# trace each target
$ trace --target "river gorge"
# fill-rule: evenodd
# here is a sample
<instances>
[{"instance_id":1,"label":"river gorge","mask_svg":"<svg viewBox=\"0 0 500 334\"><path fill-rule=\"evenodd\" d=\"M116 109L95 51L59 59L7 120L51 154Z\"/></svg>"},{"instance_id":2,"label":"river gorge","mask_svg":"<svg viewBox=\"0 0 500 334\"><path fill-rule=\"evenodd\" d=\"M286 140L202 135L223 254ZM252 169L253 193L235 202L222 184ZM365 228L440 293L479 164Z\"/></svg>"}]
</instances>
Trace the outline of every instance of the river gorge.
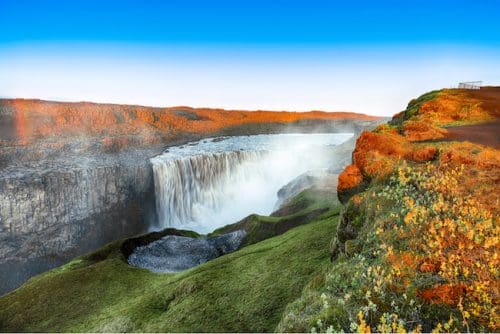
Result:
<instances>
[{"instance_id":1,"label":"river gorge","mask_svg":"<svg viewBox=\"0 0 500 334\"><path fill-rule=\"evenodd\" d=\"M48 102L25 100L0 100L0 125L1 131L0 183L0 294L10 291L34 275L65 263L71 259L116 239L170 227L189 229L205 234L218 227L235 222L251 213L271 213L279 199L277 193L280 188L296 176L312 168L327 168L331 161L324 158L335 156L342 166L349 162L353 141L340 154L332 155L326 153L362 129L372 127L378 120L349 115L327 119L330 114L320 114L309 119L288 122L273 120L277 116L290 117L285 113L269 113L269 123L242 123L246 116L232 125L204 133L195 133L200 124L211 124L220 111L205 112L192 109L187 111L129 106ZM166 131L162 129L181 124L189 131ZM235 110L232 117L246 114Z\"/></svg>"}]
</instances>

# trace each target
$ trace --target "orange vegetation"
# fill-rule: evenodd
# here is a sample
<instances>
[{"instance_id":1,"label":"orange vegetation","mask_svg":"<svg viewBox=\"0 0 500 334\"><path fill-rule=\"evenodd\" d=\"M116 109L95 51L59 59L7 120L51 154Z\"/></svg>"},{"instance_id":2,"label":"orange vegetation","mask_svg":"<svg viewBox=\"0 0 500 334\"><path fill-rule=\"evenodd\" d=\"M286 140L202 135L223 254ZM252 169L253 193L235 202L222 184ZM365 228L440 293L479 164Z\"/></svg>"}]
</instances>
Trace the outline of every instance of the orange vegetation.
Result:
<instances>
[{"instance_id":1,"label":"orange vegetation","mask_svg":"<svg viewBox=\"0 0 500 334\"><path fill-rule=\"evenodd\" d=\"M271 122L288 123L303 120L334 120L347 119L374 120L379 118L365 115L346 112L327 113L318 111L304 112L243 111L237 110L209 109L197 109L186 107L157 108L140 106L86 103L64 103L35 100L15 99L13 100L0 100L2 105L12 109L18 140L27 143L37 139L45 138L70 137L84 137L88 136L99 137L135 136L163 138L171 138L178 133L204 134L213 133L225 128L252 123L267 123Z\"/></svg>"},{"instance_id":2,"label":"orange vegetation","mask_svg":"<svg viewBox=\"0 0 500 334\"><path fill-rule=\"evenodd\" d=\"M439 270L441 264L440 263L435 261L431 261L430 259L426 259L420 264L419 269L419 271L425 273L427 272L432 273L437 273Z\"/></svg>"},{"instance_id":3,"label":"orange vegetation","mask_svg":"<svg viewBox=\"0 0 500 334\"><path fill-rule=\"evenodd\" d=\"M451 124L449 123L461 122L472 123L493 120L499 116L495 108L495 103L491 104L490 101L483 101L484 96L478 92L470 90L462 90L448 89L442 91L437 98L431 100L423 103L420 107L418 113L414 120L434 125L443 126ZM491 91L491 95L492 99L496 99L498 104L498 88L484 88L483 91Z\"/></svg>"},{"instance_id":4,"label":"orange vegetation","mask_svg":"<svg viewBox=\"0 0 500 334\"><path fill-rule=\"evenodd\" d=\"M407 141L420 141L444 138L447 133L447 130L437 127L425 122L419 121L408 121L403 124L402 129Z\"/></svg>"},{"instance_id":5,"label":"orange vegetation","mask_svg":"<svg viewBox=\"0 0 500 334\"><path fill-rule=\"evenodd\" d=\"M391 264L393 268L399 271L408 270L414 271L417 267L417 261L416 257L409 252L404 252L403 250L403 252L396 254L392 252L388 253L387 259Z\"/></svg>"},{"instance_id":6,"label":"orange vegetation","mask_svg":"<svg viewBox=\"0 0 500 334\"><path fill-rule=\"evenodd\" d=\"M339 177L338 190L340 192L350 189L358 185L363 181L363 177L352 177L353 170L359 170L362 176L370 178L384 177L392 171L394 165L398 160L405 159L417 162L423 162L431 160L435 158L437 151L435 147L428 145L423 146L410 143L405 137L394 131L377 132L378 129L373 132L364 131L357 140L356 148L353 154L353 166L343 171Z\"/></svg>"},{"instance_id":7,"label":"orange vegetation","mask_svg":"<svg viewBox=\"0 0 500 334\"><path fill-rule=\"evenodd\" d=\"M489 122L490 126L488 136L493 138L499 131L500 123L490 123L500 119L500 87L487 87L480 90L456 90L448 89L439 92L436 97L421 103L415 114L398 126L382 125L371 132L363 132L357 141L353 157L353 163L361 172L364 178L370 179L384 177L388 175L397 161L403 159L418 162L423 162L435 159L438 154L439 145L432 143L423 145L423 141L436 141L450 138L455 140L468 139L467 132L482 131L482 128L464 128L466 133L453 129L453 138L443 126ZM450 144L447 149L440 152L440 162L452 161L470 164L484 165L491 164L496 165L491 156L497 155L497 151L486 150L468 147L466 143L456 145ZM339 178L338 191L342 192L355 187L361 183L363 179L350 176L353 166L343 172ZM487 144L492 142L482 138L478 142ZM404 117L405 112L395 115L395 119ZM471 155L471 150L480 151L479 155Z\"/></svg>"},{"instance_id":8,"label":"orange vegetation","mask_svg":"<svg viewBox=\"0 0 500 334\"><path fill-rule=\"evenodd\" d=\"M348 165L344 170L339 176L339 185L338 187L341 191L352 188L359 184L362 181L363 177L360 170L359 169L356 165Z\"/></svg>"},{"instance_id":9,"label":"orange vegetation","mask_svg":"<svg viewBox=\"0 0 500 334\"><path fill-rule=\"evenodd\" d=\"M471 320L497 331L500 327L499 306L500 298L499 264L500 210L498 195L500 191L500 152L494 145L486 146L493 141L482 138L475 143L463 141L470 137L468 133L480 129L470 125L487 121L488 136L497 136L500 131L500 88L489 87L478 91L444 90L422 100L410 103L411 114L398 113L399 122L381 126L372 132L365 132L358 138L353 156L353 164L345 169L339 178L338 190L345 193L358 185L365 179L379 178L391 184L395 192L389 191L385 198L395 201L397 208L388 218L381 219L376 233L381 237L386 259L391 268L390 278L395 282L396 276L401 283L396 290L409 289L409 283L425 274L439 277L441 281L416 291L417 296L428 303L449 305L460 312L463 324L467 326ZM451 142L447 130L441 127L452 124L465 127Z\"/></svg>"},{"instance_id":10,"label":"orange vegetation","mask_svg":"<svg viewBox=\"0 0 500 334\"><path fill-rule=\"evenodd\" d=\"M460 301L461 296L465 293L465 287L461 286L457 286L446 284L441 284L425 290L418 293L420 297L433 303L440 304L457 305Z\"/></svg>"},{"instance_id":11,"label":"orange vegetation","mask_svg":"<svg viewBox=\"0 0 500 334\"><path fill-rule=\"evenodd\" d=\"M434 304L446 304L460 312L465 327L471 319L487 328L499 329L498 304L500 300L500 282L498 277L500 262L498 255L500 248L499 242L500 232L498 205L484 200L488 197L495 197L499 185L494 183L485 184L481 178L475 179L468 173L476 167L462 165L458 167L436 163L410 166L402 163L389 178L390 187L386 187L381 194L373 194L364 205L371 205L381 198L390 199L392 207L391 214L381 219L380 215L374 219L376 234L380 240L383 257L390 268L385 278L391 290L398 293L414 294L424 302ZM418 287L417 282L429 282L429 277L433 277L435 283ZM467 183L466 179L473 179L478 185Z\"/></svg>"}]
</instances>

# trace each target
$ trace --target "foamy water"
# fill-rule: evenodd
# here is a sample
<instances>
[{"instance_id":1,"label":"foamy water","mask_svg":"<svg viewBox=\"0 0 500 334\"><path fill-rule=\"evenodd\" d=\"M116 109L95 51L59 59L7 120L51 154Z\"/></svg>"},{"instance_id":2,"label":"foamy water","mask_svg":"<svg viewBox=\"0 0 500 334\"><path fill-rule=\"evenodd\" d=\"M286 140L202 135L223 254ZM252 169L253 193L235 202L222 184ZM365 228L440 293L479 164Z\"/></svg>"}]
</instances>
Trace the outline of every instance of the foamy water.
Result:
<instances>
[{"instance_id":1,"label":"foamy water","mask_svg":"<svg viewBox=\"0 0 500 334\"><path fill-rule=\"evenodd\" d=\"M327 168L336 157L331 152L331 148L344 142L352 137L352 133L338 133L334 134L288 134L241 136L206 139L180 146L170 148L160 155L151 159L154 173L156 203L159 222L155 229L170 227L194 230L200 233L208 233L219 227L236 222L250 214L270 214L277 199L277 192L284 185L297 176L309 170Z\"/></svg>"}]
</instances>

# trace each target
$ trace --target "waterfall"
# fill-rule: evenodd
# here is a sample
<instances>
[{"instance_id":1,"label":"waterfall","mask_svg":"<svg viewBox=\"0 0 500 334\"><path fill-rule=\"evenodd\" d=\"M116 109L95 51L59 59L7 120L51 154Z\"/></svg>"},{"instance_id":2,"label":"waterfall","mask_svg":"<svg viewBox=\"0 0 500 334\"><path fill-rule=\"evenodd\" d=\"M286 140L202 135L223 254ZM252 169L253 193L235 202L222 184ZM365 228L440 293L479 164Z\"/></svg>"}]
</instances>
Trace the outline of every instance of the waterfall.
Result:
<instances>
[{"instance_id":1,"label":"waterfall","mask_svg":"<svg viewBox=\"0 0 500 334\"><path fill-rule=\"evenodd\" d=\"M272 135L239 136L204 140L170 148L162 154L151 159L153 170L158 224L151 229L163 229L169 227L192 230L201 233L208 233L214 229L237 221L252 213L269 214L273 211L274 205L278 199L277 194L280 188L299 175L311 169L326 169L336 157L331 148L350 138L353 134L282 134Z\"/></svg>"},{"instance_id":2,"label":"waterfall","mask_svg":"<svg viewBox=\"0 0 500 334\"><path fill-rule=\"evenodd\" d=\"M235 183L240 179L248 177L250 164L265 157L266 151L236 151L204 154L185 157L173 160L152 159L155 184L156 206L160 227L181 227L190 222L200 221L203 208L213 211L217 211L227 195L224 191L229 183Z\"/></svg>"}]
</instances>

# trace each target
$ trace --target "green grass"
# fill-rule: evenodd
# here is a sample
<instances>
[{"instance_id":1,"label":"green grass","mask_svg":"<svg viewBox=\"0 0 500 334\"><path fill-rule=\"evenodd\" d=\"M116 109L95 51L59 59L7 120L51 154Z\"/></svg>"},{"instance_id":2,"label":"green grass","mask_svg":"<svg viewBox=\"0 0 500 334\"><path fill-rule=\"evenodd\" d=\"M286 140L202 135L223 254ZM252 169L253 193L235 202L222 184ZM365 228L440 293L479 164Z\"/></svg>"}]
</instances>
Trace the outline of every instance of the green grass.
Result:
<instances>
[{"instance_id":1,"label":"green grass","mask_svg":"<svg viewBox=\"0 0 500 334\"><path fill-rule=\"evenodd\" d=\"M340 211L340 206L335 192L315 190L310 189L301 192L293 198L271 216L264 216L253 214L236 223L225 226L216 230L210 234L210 236L223 234L243 229L248 233L242 242L242 246L247 246L278 235L282 234L290 229L310 222L314 220L326 218L333 215L338 215ZM332 211L331 207L335 207Z\"/></svg>"},{"instance_id":2,"label":"green grass","mask_svg":"<svg viewBox=\"0 0 500 334\"><path fill-rule=\"evenodd\" d=\"M335 231L338 218L338 209L334 208L310 223L294 228L283 234L254 244L181 273L173 274L157 274L130 266L126 263L120 250L123 241L115 241L96 252L76 259L66 265L33 278L20 288L0 299L0 331L96 331L117 332L122 331L171 332L198 331L267 332L275 329L287 304L299 297L305 285L329 265L329 244Z\"/></svg>"},{"instance_id":3,"label":"green grass","mask_svg":"<svg viewBox=\"0 0 500 334\"><path fill-rule=\"evenodd\" d=\"M404 121L408 120L417 114L418 114L421 105L426 102L435 99L443 90L435 90L426 93L415 99L411 100L408 104L407 108L403 112L403 114L398 117L394 117L393 119L388 122L388 124L394 126L398 126L398 127L402 125Z\"/></svg>"}]
</instances>

